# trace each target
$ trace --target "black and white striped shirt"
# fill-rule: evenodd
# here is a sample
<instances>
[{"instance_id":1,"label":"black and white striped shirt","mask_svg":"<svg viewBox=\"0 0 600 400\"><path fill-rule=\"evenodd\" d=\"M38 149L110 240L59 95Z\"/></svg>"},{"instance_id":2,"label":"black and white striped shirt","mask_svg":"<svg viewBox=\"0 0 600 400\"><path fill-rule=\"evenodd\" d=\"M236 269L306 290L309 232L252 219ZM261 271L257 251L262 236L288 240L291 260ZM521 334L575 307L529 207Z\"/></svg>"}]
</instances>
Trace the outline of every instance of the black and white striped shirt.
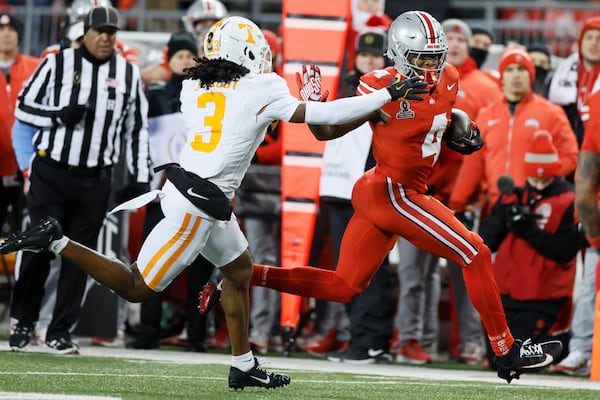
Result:
<instances>
[{"instance_id":1,"label":"black and white striped shirt","mask_svg":"<svg viewBox=\"0 0 600 400\"><path fill-rule=\"evenodd\" d=\"M113 166L118 160L124 140L128 168L138 182L148 182L149 174L148 125L147 119L148 105L143 89L139 69L115 53L103 63L96 59L83 47L79 49L66 49L56 54L48 55L25 85L19 97L15 114L16 118L37 128L33 141L38 153L42 151L53 160L66 165L86 168ZM73 129L61 124L58 117L60 109L69 105L85 105L88 109L80 122Z\"/></svg>"}]
</instances>

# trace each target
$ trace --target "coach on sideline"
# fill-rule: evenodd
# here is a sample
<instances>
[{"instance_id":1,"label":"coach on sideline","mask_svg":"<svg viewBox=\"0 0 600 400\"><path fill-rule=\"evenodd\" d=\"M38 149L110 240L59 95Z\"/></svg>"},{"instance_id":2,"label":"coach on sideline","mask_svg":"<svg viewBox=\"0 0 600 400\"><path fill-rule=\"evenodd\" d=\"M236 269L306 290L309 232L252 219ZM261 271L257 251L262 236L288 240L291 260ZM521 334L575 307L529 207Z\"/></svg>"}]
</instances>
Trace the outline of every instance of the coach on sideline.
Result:
<instances>
[{"instance_id":1,"label":"coach on sideline","mask_svg":"<svg viewBox=\"0 0 600 400\"><path fill-rule=\"evenodd\" d=\"M149 178L149 157L147 123L148 104L142 89L139 69L114 52L119 19L118 13L113 7L93 7L84 20L84 40L80 49L66 49L45 58L19 96L15 115L17 119L36 128L33 140L29 190L27 204L32 224L38 224L41 218L51 214L58 219L68 235L93 248L107 210L112 178L112 167L117 163L122 148L127 156L127 164L135 182L129 190L130 195L147 190ZM23 254L19 278L15 286L11 306L11 317L19 321L11 332L9 343L12 350L22 350L29 344L38 316L51 253L45 252ZM87 276L70 262L63 258L52 319L46 334L46 344L53 352L61 354L76 353L79 348L71 341L70 330L78 319Z\"/></svg>"}]
</instances>

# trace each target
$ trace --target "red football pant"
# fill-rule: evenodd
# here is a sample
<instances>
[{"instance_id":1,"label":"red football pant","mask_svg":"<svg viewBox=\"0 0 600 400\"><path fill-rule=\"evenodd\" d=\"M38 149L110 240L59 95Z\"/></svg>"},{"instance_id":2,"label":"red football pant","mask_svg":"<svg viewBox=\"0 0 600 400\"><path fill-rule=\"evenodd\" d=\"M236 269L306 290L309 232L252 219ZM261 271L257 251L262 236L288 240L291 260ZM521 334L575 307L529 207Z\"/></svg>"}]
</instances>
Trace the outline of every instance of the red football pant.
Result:
<instances>
[{"instance_id":1,"label":"red football pant","mask_svg":"<svg viewBox=\"0 0 600 400\"><path fill-rule=\"evenodd\" d=\"M251 283L302 296L342 302L347 302L365 290L374 274L394 244L398 236L402 236L423 250L462 265L465 282L471 301L480 314L483 323L490 337L499 338L511 348L512 342L496 283L493 277L490 251L477 234L468 230L454 217L453 213L435 198L407 189L371 169L354 186L353 195L354 215L346 229L341 245L339 261L335 271L331 271L308 267L277 268L255 265Z\"/></svg>"}]
</instances>

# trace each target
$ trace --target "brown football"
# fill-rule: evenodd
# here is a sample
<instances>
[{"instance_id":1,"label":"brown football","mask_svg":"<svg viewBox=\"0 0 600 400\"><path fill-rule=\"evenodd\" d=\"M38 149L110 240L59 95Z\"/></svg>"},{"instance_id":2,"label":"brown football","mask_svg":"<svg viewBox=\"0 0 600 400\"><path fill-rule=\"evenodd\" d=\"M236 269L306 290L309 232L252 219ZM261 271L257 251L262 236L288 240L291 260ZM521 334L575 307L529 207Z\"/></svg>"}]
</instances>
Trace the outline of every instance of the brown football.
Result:
<instances>
[{"instance_id":1,"label":"brown football","mask_svg":"<svg viewBox=\"0 0 600 400\"><path fill-rule=\"evenodd\" d=\"M452 108L451 113L451 120L450 124L444 133L445 139L458 142L465 137L470 138L472 134L471 124L471 120L467 113L461 110L456 108Z\"/></svg>"}]
</instances>

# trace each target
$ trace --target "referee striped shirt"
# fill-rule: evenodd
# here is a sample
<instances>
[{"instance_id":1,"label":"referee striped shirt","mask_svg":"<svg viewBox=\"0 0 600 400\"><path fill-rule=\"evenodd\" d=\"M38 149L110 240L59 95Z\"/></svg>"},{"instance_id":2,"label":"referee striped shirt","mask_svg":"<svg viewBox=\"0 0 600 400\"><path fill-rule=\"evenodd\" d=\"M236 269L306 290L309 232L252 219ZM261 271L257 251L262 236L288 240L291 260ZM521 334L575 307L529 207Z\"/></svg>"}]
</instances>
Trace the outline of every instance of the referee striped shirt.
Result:
<instances>
[{"instance_id":1,"label":"referee striped shirt","mask_svg":"<svg viewBox=\"0 0 600 400\"><path fill-rule=\"evenodd\" d=\"M139 69L115 53L108 60L99 61L83 47L78 49L66 49L56 54L51 54L46 57L25 85L19 97L15 113L16 118L37 128L33 141L38 153L42 151L53 160L66 165L85 168L106 167L117 163L124 140L128 168L138 182L149 182L148 124L147 120L148 104L143 90ZM85 105L87 110L82 119L74 128L69 128L60 122L59 111L67 105Z\"/></svg>"}]
</instances>

